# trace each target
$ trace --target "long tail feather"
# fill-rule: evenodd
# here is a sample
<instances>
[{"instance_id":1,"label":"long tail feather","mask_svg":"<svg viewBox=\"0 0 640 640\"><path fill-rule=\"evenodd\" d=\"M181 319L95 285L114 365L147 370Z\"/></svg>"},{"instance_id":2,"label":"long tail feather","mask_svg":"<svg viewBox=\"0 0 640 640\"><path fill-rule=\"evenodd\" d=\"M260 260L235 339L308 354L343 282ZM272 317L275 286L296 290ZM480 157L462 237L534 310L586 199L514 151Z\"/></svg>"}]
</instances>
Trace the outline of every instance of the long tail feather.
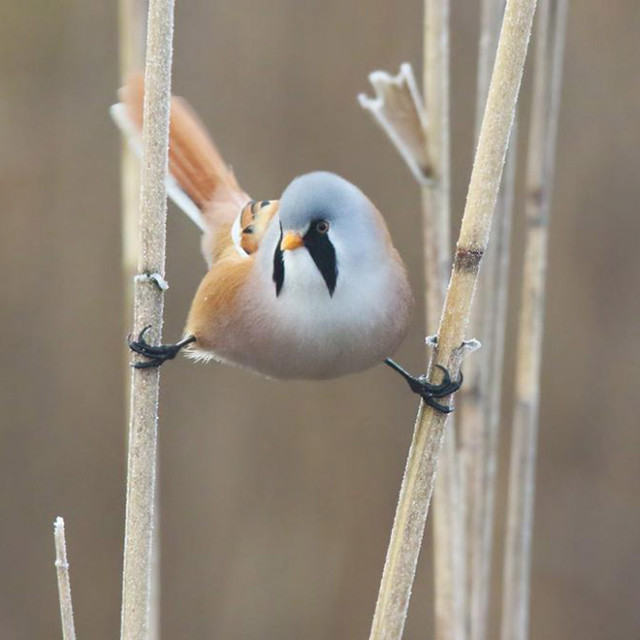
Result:
<instances>
[{"instance_id":1,"label":"long tail feather","mask_svg":"<svg viewBox=\"0 0 640 640\"><path fill-rule=\"evenodd\" d=\"M196 204L184 190L180 187L179 182L175 179L173 175L169 174L166 181L166 186L168 195L171 199L203 232L207 231L207 226L202 212ZM126 137L129 145L140 159L142 155L142 147L140 133L139 129L130 118L124 105L120 103L111 106L110 113L112 118L122 132Z\"/></svg>"},{"instance_id":2,"label":"long tail feather","mask_svg":"<svg viewBox=\"0 0 640 640\"><path fill-rule=\"evenodd\" d=\"M197 115L183 98L173 97L171 105L170 143L169 154L169 170L172 178L168 182L169 195L180 208L204 230L213 231L221 225L231 223L250 198L239 186L233 173L224 161ZM121 103L111 108L114 119L132 141L133 145L140 147L140 133L142 128L143 110L144 82L141 75L134 75L119 92Z\"/></svg>"}]
</instances>

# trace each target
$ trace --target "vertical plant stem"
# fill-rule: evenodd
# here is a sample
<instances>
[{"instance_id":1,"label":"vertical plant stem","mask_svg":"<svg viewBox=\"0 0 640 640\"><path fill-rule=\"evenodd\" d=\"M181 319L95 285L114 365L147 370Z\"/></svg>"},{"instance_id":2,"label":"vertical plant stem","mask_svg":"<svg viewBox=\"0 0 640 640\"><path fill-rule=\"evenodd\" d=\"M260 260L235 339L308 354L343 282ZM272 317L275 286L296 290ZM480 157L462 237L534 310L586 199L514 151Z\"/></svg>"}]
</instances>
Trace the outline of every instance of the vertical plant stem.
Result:
<instances>
[{"instance_id":1,"label":"vertical plant stem","mask_svg":"<svg viewBox=\"0 0 640 640\"><path fill-rule=\"evenodd\" d=\"M123 303L125 326L129 326L133 311L133 292L134 278L136 274L139 251L138 233L139 223L138 211L140 191L140 174L141 164L123 135L121 143L120 167L121 181L121 251L124 301ZM119 0L119 61L121 86L125 85L130 74L141 71L144 66L144 50L147 0ZM153 560L151 588L152 592L149 639L159 638L160 588L159 551L160 544L158 531L159 513L159 496L156 488L154 517ZM129 365L131 353L127 346L123 344L124 360L125 400L128 412L131 402L130 396Z\"/></svg>"},{"instance_id":2,"label":"vertical plant stem","mask_svg":"<svg viewBox=\"0 0 640 640\"><path fill-rule=\"evenodd\" d=\"M548 230L557 127L560 101L562 65L567 12L567 0L542 0L537 26L535 71L527 166L525 211L526 215L526 229L522 299L517 356L516 381L516 401L513 423L503 589L503 605L501 635L502 640L524 640L528 637L531 546L535 484L535 465L538 424L539 390L544 312Z\"/></svg>"},{"instance_id":3,"label":"vertical plant stem","mask_svg":"<svg viewBox=\"0 0 640 640\"><path fill-rule=\"evenodd\" d=\"M151 325L150 338L160 340L163 311L163 293L154 280L145 276L156 274L164 275L167 207L165 185L168 163L169 114L174 10L174 0L151 0L149 7L146 57L143 138L143 160L140 199L140 250L138 270L142 277L136 278L134 301L134 332L139 332L144 326ZM152 555L157 438L157 412L159 388L159 368L132 369L127 484L121 635L122 640L147 640L150 626Z\"/></svg>"},{"instance_id":4,"label":"vertical plant stem","mask_svg":"<svg viewBox=\"0 0 640 640\"><path fill-rule=\"evenodd\" d=\"M61 620L63 640L76 640L75 630L71 592L69 565L67 555L64 522L63 518L58 516L54 522L54 537L56 556L55 564L57 574Z\"/></svg>"},{"instance_id":5,"label":"vertical plant stem","mask_svg":"<svg viewBox=\"0 0 640 640\"><path fill-rule=\"evenodd\" d=\"M136 272L139 249L138 236L138 210L140 187L140 163L123 137L121 144L121 190L122 212L121 224L122 252L122 267L124 279L126 327L129 323L132 311L133 289L133 279ZM119 0L119 60L121 85L124 85L129 74L143 68L144 60L144 33L145 27L144 12L145 0ZM126 353L127 365L129 360L129 349Z\"/></svg>"},{"instance_id":6,"label":"vertical plant stem","mask_svg":"<svg viewBox=\"0 0 640 640\"><path fill-rule=\"evenodd\" d=\"M508 0L484 118L482 126L452 272L439 327L437 347L432 356L430 370L437 364L448 368L454 377L458 377L462 355L461 347L468 323L479 267L488 242L492 216L497 197L529 40L536 0ZM421 404L408 457L386 559L370 637L377 640L398 640L402 635L439 457L443 441L446 415L428 406Z\"/></svg>"},{"instance_id":7,"label":"vertical plant stem","mask_svg":"<svg viewBox=\"0 0 640 640\"><path fill-rule=\"evenodd\" d=\"M510 246L515 182L517 127L516 121L513 127L505 165L503 182L496 207L496 225L492 259L485 265L488 278L484 290L491 293L487 296L488 302L483 309L486 345L488 358L483 361L485 368L480 380L480 394L483 399L482 431L477 437L478 446L472 450L476 457L469 483L471 505L468 531L470 552L469 574L469 597L468 601L470 640L485 640L488 632L488 622L494 525L494 514L501 405L509 278Z\"/></svg>"},{"instance_id":8,"label":"vertical plant stem","mask_svg":"<svg viewBox=\"0 0 640 640\"><path fill-rule=\"evenodd\" d=\"M450 207L450 119L449 96L450 79L449 28L450 0L425 0L425 25L423 79L425 109L428 117L426 138L430 180L422 186L426 315L428 335L433 335L437 330L437 315L443 306L451 262L450 237L451 220ZM465 581L463 576L464 562L462 519L457 455L454 431L445 440L440 473L434 499L434 568L436 639L441 640L459 640L463 637L464 593Z\"/></svg>"},{"instance_id":9,"label":"vertical plant stem","mask_svg":"<svg viewBox=\"0 0 640 640\"><path fill-rule=\"evenodd\" d=\"M426 142L429 161L429 182L422 187L423 211L424 255L427 326L430 331L437 328L437 315L444 301L447 280L450 270L450 148L449 121L449 0L425 0L425 29L423 82L425 107L428 119Z\"/></svg>"},{"instance_id":10,"label":"vertical plant stem","mask_svg":"<svg viewBox=\"0 0 640 640\"><path fill-rule=\"evenodd\" d=\"M483 323L484 317L483 309L487 306L486 296L491 293L486 291L487 277L492 257L496 253L492 246L487 252L482 272L479 277L478 288L478 298L470 318L469 329L472 334L481 340L483 347L465 366L465 385L459 393L461 434L464 462L464 476L469 488L473 488L474 471L472 466L477 456L475 455L478 445L477 438L482 431L483 413L483 401L481 383L481 373L484 369L490 347L487 343L486 328ZM495 58L501 23L500 7L504 6L504 0L482 0L477 82L475 133L476 144L479 136L489 88L490 74ZM466 488L465 497L470 500L474 492ZM498 198L495 215L498 221L500 198ZM470 530L469 543L473 536Z\"/></svg>"},{"instance_id":11,"label":"vertical plant stem","mask_svg":"<svg viewBox=\"0 0 640 640\"><path fill-rule=\"evenodd\" d=\"M489 246L478 284L478 299L471 317L470 332L482 341L483 349L467 363L465 372L467 384L461 391L461 453L467 510L466 518L467 566L468 575L466 625L471 640L485 640L491 580L492 539L494 528L495 483L506 321L506 308L509 278L510 238L515 183L516 141L517 126L513 127L503 178L494 216L494 240ZM505 0L483 0L481 12L476 110L476 140L479 134L483 111L486 101L491 68L494 62Z\"/></svg>"}]
</instances>

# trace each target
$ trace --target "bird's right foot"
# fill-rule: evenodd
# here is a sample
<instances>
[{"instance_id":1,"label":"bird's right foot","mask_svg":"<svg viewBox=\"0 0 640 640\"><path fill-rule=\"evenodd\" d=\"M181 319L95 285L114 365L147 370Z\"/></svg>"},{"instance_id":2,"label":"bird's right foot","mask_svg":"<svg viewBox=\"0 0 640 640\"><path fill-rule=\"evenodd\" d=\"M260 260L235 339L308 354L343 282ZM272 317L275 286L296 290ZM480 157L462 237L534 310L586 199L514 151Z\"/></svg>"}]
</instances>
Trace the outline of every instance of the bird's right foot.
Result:
<instances>
[{"instance_id":1,"label":"bird's right foot","mask_svg":"<svg viewBox=\"0 0 640 640\"><path fill-rule=\"evenodd\" d=\"M448 406L441 403L436 400L447 396L455 392L461 387L463 380L462 372L457 382L452 380L448 369L440 365L436 365L443 373L443 381L439 384L433 384L428 382L425 376L413 376L389 357L384 362L403 377L413 392L420 396L426 404L443 413L447 414L453 412L453 407Z\"/></svg>"},{"instance_id":2,"label":"bird's right foot","mask_svg":"<svg viewBox=\"0 0 640 640\"><path fill-rule=\"evenodd\" d=\"M196 336L189 336L178 343L172 344L151 345L144 340L144 335L151 325L142 329L138 336L137 340L128 340L129 349L136 353L148 359L146 361L132 363L133 367L139 369L153 368L161 366L166 361L175 358L178 353L186 346L196 341Z\"/></svg>"}]
</instances>

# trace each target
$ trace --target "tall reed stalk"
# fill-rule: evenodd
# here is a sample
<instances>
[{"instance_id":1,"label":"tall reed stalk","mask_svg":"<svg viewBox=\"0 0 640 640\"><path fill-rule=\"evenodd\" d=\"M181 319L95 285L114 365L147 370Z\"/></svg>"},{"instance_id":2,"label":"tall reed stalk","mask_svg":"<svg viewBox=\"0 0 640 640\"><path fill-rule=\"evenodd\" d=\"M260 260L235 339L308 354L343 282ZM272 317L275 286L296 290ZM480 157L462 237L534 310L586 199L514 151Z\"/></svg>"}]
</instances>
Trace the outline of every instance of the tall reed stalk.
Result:
<instances>
[{"instance_id":1,"label":"tall reed stalk","mask_svg":"<svg viewBox=\"0 0 640 640\"><path fill-rule=\"evenodd\" d=\"M528 637L531 560L531 545L535 484L535 467L540 386L541 353L543 330L548 236L557 129L560 101L562 67L568 5L566 0L542 0L537 25L534 86L529 138L526 181L526 230L521 310L517 354L516 383L516 400L513 423L503 587L503 602L501 640L524 640Z\"/></svg>"},{"instance_id":2,"label":"tall reed stalk","mask_svg":"<svg viewBox=\"0 0 640 640\"><path fill-rule=\"evenodd\" d=\"M495 234L493 245L494 255L487 265L484 291L493 292L488 297L489 301L482 310L484 316L483 325L486 329L484 347L489 357L484 359L484 374L481 379L481 394L483 399L481 430L475 437L473 472L468 475L469 504L467 536L468 552L468 600L467 607L469 640L485 640L487 636L490 598L493 539L495 528L495 497L496 493L498 454L507 316L507 302L509 282L510 250L515 184L517 129L517 120L513 127L505 165L503 183L496 206Z\"/></svg>"},{"instance_id":3,"label":"tall reed stalk","mask_svg":"<svg viewBox=\"0 0 640 640\"><path fill-rule=\"evenodd\" d=\"M478 285L478 298L471 317L469 333L480 338L483 349L467 363L465 370L467 384L460 392L461 456L466 511L467 576L468 574L466 624L470 640L486 640L491 576L492 540L494 529L494 511L498 441L500 417L510 253L510 240L513 206L517 141L517 126L514 125L494 217L493 239L486 254ZM482 0L477 80L476 119L476 141L479 134L489 86L490 73L494 62L505 0Z\"/></svg>"},{"instance_id":4,"label":"tall reed stalk","mask_svg":"<svg viewBox=\"0 0 640 640\"><path fill-rule=\"evenodd\" d=\"M121 160L120 164L121 184L121 252L124 300L123 306L124 312L125 326L129 326L133 311L133 292L134 278L137 272L139 249L138 235L139 221L138 211L140 190L140 176L141 164L128 141L123 135L121 145ZM119 0L119 52L120 82L123 87L132 73L141 72L144 66L144 56L147 4L147 0ZM160 568L159 564L160 546L158 525L159 519L159 496L156 488L155 498L156 506L154 513L155 519L152 546L152 564L150 629L149 640L159 639L160 609ZM124 345L125 357L126 407L130 407L130 387L129 374L130 350Z\"/></svg>"},{"instance_id":5,"label":"tall reed stalk","mask_svg":"<svg viewBox=\"0 0 640 640\"><path fill-rule=\"evenodd\" d=\"M121 236L122 268L124 280L124 305L126 327L129 323L133 309L133 281L136 273L139 249L138 236L138 212L140 185L140 163L124 136L121 142L121 161L120 165L121 185ZM145 0L119 0L119 65L121 86L125 84L127 78L132 72L142 70L144 62ZM130 353L126 348L126 360L128 365Z\"/></svg>"},{"instance_id":6,"label":"tall reed stalk","mask_svg":"<svg viewBox=\"0 0 640 640\"><path fill-rule=\"evenodd\" d=\"M430 162L427 182L421 186L422 200L426 319L427 335L436 335L438 314L443 307L451 264L451 232L450 67L450 0L425 0L423 87L427 127L426 134L427 156ZM434 499L434 580L435 602L435 636L437 640L462 640L464 636L464 602L465 598L463 521L459 471L453 423L443 445L443 451Z\"/></svg>"},{"instance_id":7,"label":"tall reed stalk","mask_svg":"<svg viewBox=\"0 0 640 640\"><path fill-rule=\"evenodd\" d=\"M536 0L509 0L507 5L468 194L452 272L440 322L437 345L432 356L429 371L433 373L434 365L446 366L454 377L458 376L463 352L462 346L468 322L479 269L488 241L494 207L496 202L529 40ZM435 479L437 464L442 447L446 420L445 414L421 404L402 484L370 637L377 640L397 640L401 638L407 614L409 599Z\"/></svg>"},{"instance_id":8,"label":"tall reed stalk","mask_svg":"<svg viewBox=\"0 0 640 640\"><path fill-rule=\"evenodd\" d=\"M425 0L423 85L424 103L420 98L411 67L405 63L396 78L378 70L369 76L377 98L360 97L361 105L370 112L406 161L421 189L423 222L426 319L427 334L433 335L437 330L437 318L444 301L450 265L450 197L449 18L450 9L449 0ZM459 473L454 434L446 440L435 503L435 551L436 636L441 640L461 639L464 606L464 561Z\"/></svg>"},{"instance_id":9,"label":"tall reed stalk","mask_svg":"<svg viewBox=\"0 0 640 640\"><path fill-rule=\"evenodd\" d=\"M174 11L174 0L150 0L146 52L143 139L143 156L140 197L140 250L134 296L134 333L151 324L151 339L160 340L163 316L163 290L158 285L158 279L163 278L165 266L166 216L167 209L165 183L168 166L169 115ZM121 640L147 640L151 626L152 578L152 548L154 517L154 497L156 481L157 413L159 389L159 369L132 369L128 459L121 632Z\"/></svg>"}]
</instances>

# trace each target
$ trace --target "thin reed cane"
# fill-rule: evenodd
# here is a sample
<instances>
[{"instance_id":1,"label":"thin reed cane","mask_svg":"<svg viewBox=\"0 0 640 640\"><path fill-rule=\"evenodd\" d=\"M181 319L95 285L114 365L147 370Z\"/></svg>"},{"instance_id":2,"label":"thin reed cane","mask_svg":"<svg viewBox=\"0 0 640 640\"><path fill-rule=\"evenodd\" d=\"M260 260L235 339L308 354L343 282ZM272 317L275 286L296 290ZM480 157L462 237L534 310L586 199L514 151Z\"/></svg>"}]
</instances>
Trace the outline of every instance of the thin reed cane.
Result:
<instances>
[{"instance_id":1,"label":"thin reed cane","mask_svg":"<svg viewBox=\"0 0 640 640\"><path fill-rule=\"evenodd\" d=\"M531 546L535 485L535 470L540 384L541 352L543 332L548 233L561 86L562 67L568 5L566 0L542 0L537 26L534 87L527 164L525 213L526 217L526 230L521 312L517 353L516 384L516 401L513 422L503 588L501 640L524 640L528 637L531 560Z\"/></svg>"},{"instance_id":2,"label":"thin reed cane","mask_svg":"<svg viewBox=\"0 0 640 640\"><path fill-rule=\"evenodd\" d=\"M436 317L444 302L447 279L450 269L450 147L449 114L449 0L425 0L424 77L424 107L410 65L404 63L395 78L380 70L369 75L377 97L359 96L361 106L370 112L402 156L421 188L423 218L425 291L427 334L434 334L437 329ZM461 638L464 607L464 562L462 518L455 439L453 435L446 442L436 501L437 514L435 528L436 633L439 639Z\"/></svg>"},{"instance_id":3,"label":"thin reed cane","mask_svg":"<svg viewBox=\"0 0 640 640\"><path fill-rule=\"evenodd\" d=\"M496 253L488 265L486 290L493 293L488 297L490 301L482 310L485 317L482 325L486 328L485 339L487 347L484 374L481 378L481 395L484 399L483 404L482 432L478 439L479 445L475 451L478 459L474 467L476 473L469 476L476 481L470 488L470 504L468 536L469 576L468 588L469 640L486 640L488 629L489 604L491 589L491 574L495 512L498 453L507 315L507 303L509 280L511 233L515 185L517 120L513 127L505 165L503 183L496 206L496 228L493 248Z\"/></svg>"},{"instance_id":4,"label":"thin reed cane","mask_svg":"<svg viewBox=\"0 0 640 640\"><path fill-rule=\"evenodd\" d=\"M139 220L138 212L140 188L140 176L141 164L124 135L121 144L121 256L122 262L125 326L129 325L133 311L133 288L137 267L139 248L138 236ZM144 52L147 5L147 0L119 0L119 22L120 84L124 87L132 73L141 72L144 66ZM154 512L154 536L152 544L153 563L151 587L152 591L149 640L159 639L160 609L160 543L158 530L159 514L159 493L156 488L155 496L156 504ZM124 345L125 358L126 406L131 406L129 395L130 389L129 374L130 350Z\"/></svg>"},{"instance_id":5,"label":"thin reed cane","mask_svg":"<svg viewBox=\"0 0 640 640\"><path fill-rule=\"evenodd\" d=\"M121 236L122 266L125 293L124 302L126 326L130 323L133 295L133 279L136 273L139 249L138 236L138 213L140 182L140 162L135 156L127 141L123 138L121 144L121 161L120 165L122 214L121 219ZM125 84L127 78L132 72L141 70L144 64L145 0L119 0L119 65L121 86ZM126 349L126 360L129 361L129 350Z\"/></svg>"},{"instance_id":6,"label":"thin reed cane","mask_svg":"<svg viewBox=\"0 0 640 640\"><path fill-rule=\"evenodd\" d=\"M146 51L142 170L140 200L140 251L134 297L134 331L139 332L144 326L151 325L151 339L159 340L162 326L163 306L163 290L158 285L158 279L163 277L165 266L166 217L167 209L165 183L168 165L169 114L174 10L174 0L150 0ZM154 498L156 479L157 413L159 389L159 369L132 369L131 404L129 435L121 633L121 640L147 640L150 628L152 589L152 547L154 516Z\"/></svg>"},{"instance_id":7,"label":"thin reed cane","mask_svg":"<svg viewBox=\"0 0 640 640\"><path fill-rule=\"evenodd\" d=\"M514 125L494 217L493 241L490 243L478 281L478 299L472 314L469 332L481 340L484 349L468 361L465 370L467 384L460 392L461 456L466 507L467 581L467 599L466 624L470 640L485 640L491 582L491 567L498 438L499 432L510 253L510 238L512 222L517 140L517 126ZM490 74L494 61L505 0L483 0L481 12L476 101L476 140L479 135L483 112L487 97Z\"/></svg>"},{"instance_id":8,"label":"thin reed cane","mask_svg":"<svg viewBox=\"0 0 640 640\"><path fill-rule=\"evenodd\" d=\"M427 334L434 335L437 330L437 318L443 306L451 267L451 210L450 111L450 57L449 32L450 0L425 0L423 87L425 108L427 119L427 156L430 161L429 181L421 187L422 199L426 318ZM465 591L463 522L454 424L445 440L434 499L434 579L435 601L435 636L437 640L462 640L464 631L464 599Z\"/></svg>"},{"instance_id":9,"label":"thin reed cane","mask_svg":"<svg viewBox=\"0 0 640 640\"><path fill-rule=\"evenodd\" d=\"M436 364L448 368L454 377L459 375L464 340L479 269L488 241L493 212L497 197L529 40L536 0L508 0L488 97L452 272L440 323L437 346L432 356L430 372ZM409 600L435 478L437 463L443 443L446 415L422 403L418 415L401 490L375 612L370 639L398 640L402 636Z\"/></svg>"},{"instance_id":10,"label":"thin reed cane","mask_svg":"<svg viewBox=\"0 0 640 640\"><path fill-rule=\"evenodd\" d=\"M63 640L75 640L76 636L75 631L71 591L69 565L67 555L65 531L63 518L58 516L54 522L54 538L56 554L56 558L55 563L57 575L61 620Z\"/></svg>"}]
</instances>

